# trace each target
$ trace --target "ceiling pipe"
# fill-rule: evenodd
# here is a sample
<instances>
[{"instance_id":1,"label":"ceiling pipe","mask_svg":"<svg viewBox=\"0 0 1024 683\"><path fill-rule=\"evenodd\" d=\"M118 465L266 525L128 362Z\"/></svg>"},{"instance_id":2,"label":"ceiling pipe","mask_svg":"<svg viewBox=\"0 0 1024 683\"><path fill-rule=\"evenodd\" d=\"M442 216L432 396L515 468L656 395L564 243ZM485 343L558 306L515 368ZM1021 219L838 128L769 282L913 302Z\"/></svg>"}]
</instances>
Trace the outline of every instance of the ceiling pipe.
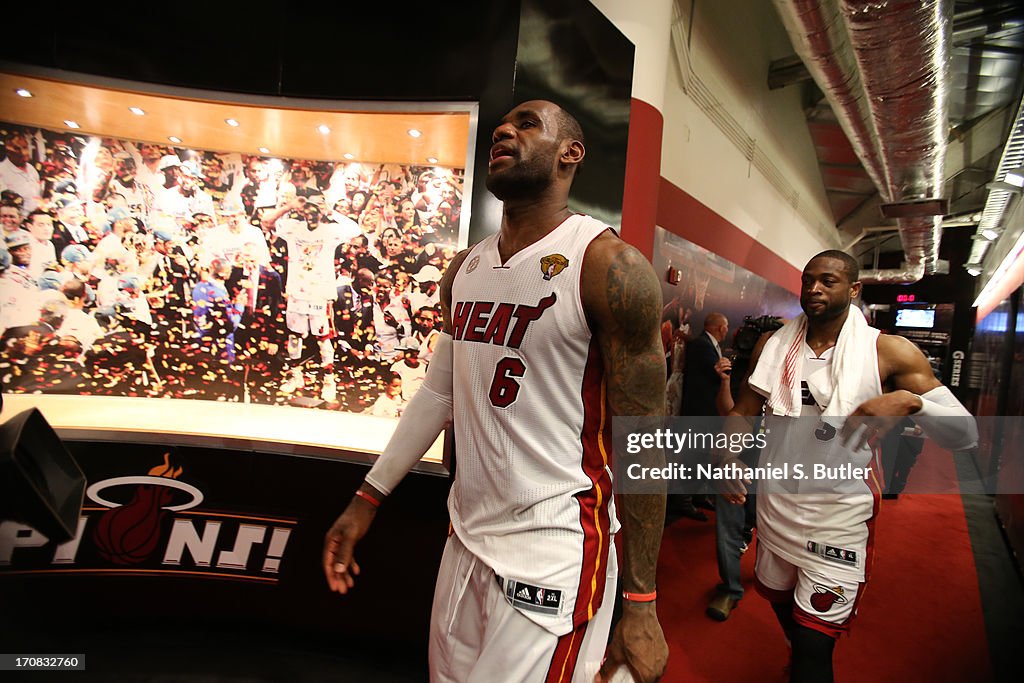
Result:
<instances>
[{"instance_id":1,"label":"ceiling pipe","mask_svg":"<svg viewBox=\"0 0 1024 683\"><path fill-rule=\"evenodd\" d=\"M859 234L846 244L842 246L842 251L848 252L870 234L875 233L896 232L899 228L896 226L873 226L863 228Z\"/></svg>"},{"instance_id":2,"label":"ceiling pipe","mask_svg":"<svg viewBox=\"0 0 1024 683\"><path fill-rule=\"evenodd\" d=\"M897 217L907 268L894 271L864 272L874 281L889 281L901 272L908 283L936 270L941 229L938 213L946 211L947 203L941 199L947 134L948 61L951 36L952 3L948 0L893 0L881 3L870 0L773 0L794 46L832 106L838 120L882 198L882 203L896 209L887 215Z\"/></svg>"}]
</instances>

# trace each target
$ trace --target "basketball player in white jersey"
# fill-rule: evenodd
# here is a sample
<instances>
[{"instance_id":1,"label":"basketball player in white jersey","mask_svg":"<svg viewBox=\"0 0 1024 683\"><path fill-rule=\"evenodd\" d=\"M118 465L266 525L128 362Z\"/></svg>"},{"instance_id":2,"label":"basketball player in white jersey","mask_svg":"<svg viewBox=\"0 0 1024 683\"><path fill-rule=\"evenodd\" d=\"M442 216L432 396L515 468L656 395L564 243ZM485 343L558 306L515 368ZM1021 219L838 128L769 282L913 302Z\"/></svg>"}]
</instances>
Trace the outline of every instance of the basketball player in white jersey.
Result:
<instances>
[{"instance_id":1,"label":"basketball player in white jersey","mask_svg":"<svg viewBox=\"0 0 1024 683\"><path fill-rule=\"evenodd\" d=\"M514 108L494 131L486 186L504 204L501 231L456 256L441 281L444 328L422 387L406 408L393 438L325 539L324 569L330 589L346 594L358 572L352 547L368 530L377 508L449 421L454 422L459 461L449 503L453 531L446 545L435 592L430 639L430 678L433 683L475 681L604 681L617 672L629 672L639 681L656 681L664 671L668 650L655 610L655 570L662 529L664 494L622 496L624 612L604 658L616 582L615 517L609 463L612 415L661 416L665 369L659 334L661 288L649 263L603 224L567 209L569 188L585 153L580 125L556 104L531 100Z\"/></svg>"},{"instance_id":2,"label":"basketball player in white jersey","mask_svg":"<svg viewBox=\"0 0 1024 683\"><path fill-rule=\"evenodd\" d=\"M337 295L334 256L336 248L359 231L353 221L343 218L344 224L324 221L323 200L321 194L309 198L299 197L282 206L263 220L263 227L286 241L288 253L286 325L288 329L287 348L288 361L291 366L288 376L281 385L281 393L291 394L305 386L305 375L301 363L303 338L311 335L319 346L323 376L321 399L332 403L336 398L336 379L334 371L334 336L332 307Z\"/></svg>"},{"instance_id":3,"label":"basketball player in white jersey","mask_svg":"<svg viewBox=\"0 0 1024 683\"><path fill-rule=\"evenodd\" d=\"M833 465L845 462L865 469L869 476L828 482L833 486L806 480L762 481L758 492L756 587L771 603L792 648L790 681L833 681L832 655L836 639L848 629L869 572L872 531L881 491L880 475L872 466L874 459L868 441L882 436L909 414L939 445L956 451L974 446L978 438L974 420L953 394L936 380L923 353L904 337L883 335L868 327L860 310L850 304L861 291L858 262L844 252L828 250L812 258L803 270L800 301L804 314L759 341L751 362L751 371L742 386L731 416L758 416L766 406L765 426L771 435L759 464L801 461L809 473L814 463ZM733 481L726 484L726 498L735 503L744 502L744 482Z\"/></svg>"}]
</instances>

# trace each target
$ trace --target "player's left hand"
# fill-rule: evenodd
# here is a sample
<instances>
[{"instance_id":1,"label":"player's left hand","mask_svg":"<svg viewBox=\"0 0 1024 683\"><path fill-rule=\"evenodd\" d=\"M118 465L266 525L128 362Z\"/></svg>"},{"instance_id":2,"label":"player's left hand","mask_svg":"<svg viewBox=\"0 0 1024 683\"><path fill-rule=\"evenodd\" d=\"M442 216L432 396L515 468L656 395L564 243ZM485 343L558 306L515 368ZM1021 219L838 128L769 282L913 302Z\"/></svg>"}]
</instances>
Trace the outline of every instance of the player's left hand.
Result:
<instances>
[{"instance_id":1,"label":"player's left hand","mask_svg":"<svg viewBox=\"0 0 1024 683\"><path fill-rule=\"evenodd\" d=\"M854 450L860 450L873 441L881 439L907 416L917 411L920 407L920 397L902 389L892 392L883 394L862 403L846 420L839 434L841 444Z\"/></svg>"},{"instance_id":2,"label":"player's left hand","mask_svg":"<svg viewBox=\"0 0 1024 683\"><path fill-rule=\"evenodd\" d=\"M668 656L668 646L658 619L654 602L642 603L623 601L623 613L607 649L605 660L595 679L595 683L606 683L620 667L628 667L637 683L654 683L660 680L666 668Z\"/></svg>"}]
</instances>

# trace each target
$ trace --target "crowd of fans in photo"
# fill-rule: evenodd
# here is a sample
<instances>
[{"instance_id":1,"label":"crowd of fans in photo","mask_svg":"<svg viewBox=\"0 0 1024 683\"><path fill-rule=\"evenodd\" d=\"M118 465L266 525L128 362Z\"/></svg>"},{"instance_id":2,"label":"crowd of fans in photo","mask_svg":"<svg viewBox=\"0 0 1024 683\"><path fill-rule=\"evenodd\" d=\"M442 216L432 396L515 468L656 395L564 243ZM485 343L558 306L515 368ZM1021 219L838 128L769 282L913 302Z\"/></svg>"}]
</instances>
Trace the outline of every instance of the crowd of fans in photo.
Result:
<instances>
[{"instance_id":1,"label":"crowd of fans in photo","mask_svg":"<svg viewBox=\"0 0 1024 683\"><path fill-rule=\"evenodd\" d=\"M423 380L440 326L438 281L457 248L462 198L462 169L380 163L312 161L194 150L1 124L4 146L0 170L0 335L0 381L7 392L183 398L310 406L396 417Z\"/></svg>"}]
</instances>

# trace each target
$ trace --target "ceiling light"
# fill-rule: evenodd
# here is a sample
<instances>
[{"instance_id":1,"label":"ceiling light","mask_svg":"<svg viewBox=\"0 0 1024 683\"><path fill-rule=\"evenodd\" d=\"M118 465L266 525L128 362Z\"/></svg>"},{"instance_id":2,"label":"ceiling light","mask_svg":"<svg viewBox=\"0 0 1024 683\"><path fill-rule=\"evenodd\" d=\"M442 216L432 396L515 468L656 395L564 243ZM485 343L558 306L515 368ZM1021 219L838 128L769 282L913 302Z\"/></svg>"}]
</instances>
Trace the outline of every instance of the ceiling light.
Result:
<instances>
[{"instance_id":1,"label":"ceiling light","mask_svg":"<svg viewBox=\"0 0 1024 683\"><path fill-rule=\"evenodd\" d=\"M438 159L434 157L428 157L427 159L428 163L434 164L438 164Z\"/></svg>"},{"instance_id":2,"label":"ceiling light","mask_svg":"<svg viewBox=\"0 0 1024 683\"><path fill-rule=\"evenodd\" d=\"M144 116L146 112L140 108L136 107L132 106L134 107L129 107L129 111L135 115L138 116Z\"/></svg>"},{"instance_id":3,"label":"ceiling light","mask_svg":"<svg viewBox=\"0 0 1024 683\"><path fill-rule=\"evenodd\" d=\"M1004 181L1019 188L1020 187L1024 187L1024 167L1013 168L1008 169L1005 174Z\"/></svg>"},{"instance_id":4,"label":"ceiling light","mask_svg":"<svg viewBox=\"0 0 1024 683\"><path fill-rule=\"evenodd\" d=\"M420 130L416 129L410 129L407 131L408 135L414 138L419 138L422 136L422 132Z\"/></svg>"},{"instance_id":5,"label":"ceiling light","mask_svg":"<svg viewBox=\"0 0 1024 683\"><path fill-rule=\"evenodd\" d=\"M346 160L350 160L354 159L354 155L350 153L347 153L343 154L343 156Z\"/></svg>"},{"instance_id":6,"label":"ceiling light","mask_svg":"<svg viewBox=\"0 0 1024 683\"><path fill-rule=\"evenodd\" d=\"M181 138L180 138L176 136L169 136L167 139L173 143L178 144L182 142Z\"/></svg>"},{"instance_id":7,"label":"ceiling light","mask_svg":"<svg viewBox=\"0 0 1024 683\"><path fill-rule=\"evenodd\" d=\"M230 126L233 127L237 127L240 125L238 121L234 119L230 118L226 119L225 118L225 123Z\"/></svg>"},{"instance_id":8,"label":"ceiling light","mask_svg":"<svg viewBox=\"0 0 1024 683\"><path fill-rule=\"evenodd\" d=\"M322 125L318 126L318 131L322 134L328 134L331 132L329 127L327 125L321 124Z\"/></svg>"},{"instance_id":9,"label":"ceiling light","mask_svg":"<svg viewBox=\"0 0 1024 683\"><path fill-rule=\"evenodd\" d=\"M259 146L258 151L264 154L269 154L270 150L268 148L264 147L260 147Z\"/></svg>"},{"instance_id":10,"label":"ceiling light","mask_svg":"<svg viewBox=\"0 0 1024 683\"><path fill-rule=\"evenodd\" d=\"M76 122L71 120L64 120L64 124L68 127L74 129L79 129L80 125Z\"/></svg>"},{"instance_id":11,"label":"ceiling light","mask_svg":"<svg viewBox=\"0 0 1024 683\"><path fill-rule=\"evenodd\" d=\"M976 277L980 275L982 271L981 264L972 263L968 264L965 264L964 268L972 277Z\"/></svg>"},{"instance_id":12,"label":"ceiling light","mask_svg":"<svg viewBox=\"0 0 1024 683\"><path fill-rule=\"evenodd\" d=\"M1001 191L1013 193L1020 193L1023 189L1016 185L1003 181L996 181L985 184L989 190L996 191Z\"/></svg>"},{"instance_id":13,"label":"ceiling light","mask_svg":"<svg viewBox=\"0 0 1024 683\"><path fill-rule=\"evenodd\" d=\"M981 231L981 235L986 239L990 241L996 240L999 236L999 232L991 228L986 229Z\"/></svg>"},{"instance_id":14,"label":"ceiling light","mask_svg":"<svg viewBox=\"0 0 1024 683\"><path fill-rule=\"evenodd\" d=\"M26 89L22 88L19 88L14 91L19 96L25 98L29 98L33 97L33 93Z\"/></svg>"}]
</instances>

